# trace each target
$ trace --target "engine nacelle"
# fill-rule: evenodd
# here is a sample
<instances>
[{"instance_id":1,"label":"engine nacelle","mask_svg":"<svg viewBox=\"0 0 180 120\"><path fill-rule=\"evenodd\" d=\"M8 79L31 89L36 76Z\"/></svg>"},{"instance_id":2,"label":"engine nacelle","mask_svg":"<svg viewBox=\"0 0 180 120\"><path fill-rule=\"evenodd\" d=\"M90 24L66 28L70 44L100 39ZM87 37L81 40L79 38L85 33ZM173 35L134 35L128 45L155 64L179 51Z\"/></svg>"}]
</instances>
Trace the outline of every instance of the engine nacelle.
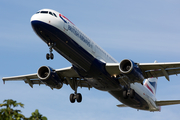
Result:
<instances>
[{"instance_id":1,"label":"engine nacelle","mask_svg":"<svg viewBox=\"0 0 180 120\"><path fill-rule=\"evenodd\" d=\"M55 70L48 66L43 66L39 68L37 74L39 79L45 84L53 89L54 88L59 89L63 86L63 82L62 81L59 77Z\"/></svg>"},{"instance_id":2,"label":"engine nacelle","mask_svg":"<svg viewBox=\"0 0 180 120\"><path fill-rule=\"evenodd\" d=\"M126 59L125 59L121 61L119 66L119 70L125 75L133 82L137 82L142 83L144 79L143 75L140 69L137 64L135 64L132 60Z\"/></svg>"}]
</instances>

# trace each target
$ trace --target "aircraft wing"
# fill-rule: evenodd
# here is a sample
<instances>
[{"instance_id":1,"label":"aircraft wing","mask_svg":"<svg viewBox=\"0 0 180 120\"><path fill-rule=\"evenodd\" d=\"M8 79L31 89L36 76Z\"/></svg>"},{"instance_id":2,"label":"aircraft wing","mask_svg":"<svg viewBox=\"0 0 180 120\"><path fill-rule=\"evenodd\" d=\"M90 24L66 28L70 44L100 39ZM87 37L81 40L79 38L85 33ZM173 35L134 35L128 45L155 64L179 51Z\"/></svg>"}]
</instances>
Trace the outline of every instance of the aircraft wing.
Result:
<instances>
[{"instance_id":1,"label":"aircraft wing","mask_svg":"<svg viewBox=\"0 0 180 120\"><path fill-rule=\"evenodd\" d=\"M172 100L168 101L156 101L156 105L158 106L162 106L171 105L180 104L180 100Z\"/></svg>"},{"instance_id":2,"label":"aircraft wing","mask_svg":"<svg viewBox=\"0 0 180 120\"><path fill-rule=\"evenodd\" d=\"M72 67L66 67L68 68L57 69L55 70L58 75L61 79L63 79L64 84L70 85L72 89L76 89L74 88L75 80L76 80L78 86L81 87L88 87L89 89L93 87L91 86L83 79L81 79L81 78L77 73ZM43 84L38 77L37 73L33 73L35 74L30 74L18 76L8 77L3 77L2 79L5 84L5 81L25 81L23 82L28 83L33 89L33 85L35 84L39 84L39 85Z\"/></svg>"},{"instance_id":3,"label":"aircraft wing","mask_svg":"<svg viewBox=\"0 0 180 120\"><path fill-rule=\"evenodd\" d=\"M171 62L167 63L136 63L140 69L143 74L144 78L157 77L165 76L168 81L169 79L169 75L180 74L180 62ZM119 69L119 65L121 64L118 63L106 63L106 69L109 74L113 76L113 75L117 75L122 74Z\"/></svg>"}]
</instances>

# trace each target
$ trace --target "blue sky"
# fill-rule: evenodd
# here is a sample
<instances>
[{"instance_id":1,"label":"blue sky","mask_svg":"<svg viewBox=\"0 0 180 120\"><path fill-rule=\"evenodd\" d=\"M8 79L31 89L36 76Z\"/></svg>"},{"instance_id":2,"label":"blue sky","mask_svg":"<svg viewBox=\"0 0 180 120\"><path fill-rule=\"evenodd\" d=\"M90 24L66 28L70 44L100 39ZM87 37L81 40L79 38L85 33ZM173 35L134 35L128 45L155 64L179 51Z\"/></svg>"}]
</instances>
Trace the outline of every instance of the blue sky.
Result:
<instances>
[{"instance_id":1,"label":"blue sky","mask_svg":"<svg viewBox=\"0 0 180 120\"><path fill-rule=\"evenodd\" d=\"M39 10L45 8L53 9L63 14L75 24L82 31L116 59L119 63L123 59L128 58L136 62L145 63L153 62L156 60L159 62L180 62L179 52L180 54L180 23L180 1L176 0L131 0L127 1L123 0L101 0L97 1L87 0L68 0L64 1L58 0L51 1L47 0L30 1L18 0L0 0L0 9L1 13L0 26L0 51L1 55L0 64L0 78L10 76L21 75L25 74L36 73L39 67L43 65L48 65L55 69L66 67L72 65L66 60L55 52L54 51L55 59L52 61L46 61L45 56L49 50L47 46L33 31L30 24L30 17ZM21 110L28 117L31 113L37 109L50 120L54 120L65 119L70 120L74 119L81 120L97 120L102 119L106 120L113 119L122 119L127 120L132 119L136 120L141 119L153 120L165 119L179 120L180 105L162 107L162 111L153 113L144 111L140 111L130 108L117 108L116 105L121 103L106 92L99 91L95 89L89 90L85 88L79 88L78 92L82 93L83 97L82 103L71 104L69 101L69 95L74 91L68 86L64 85L62 89L58 90L52 90L46 86L40 86L36 85L33 89L22 81L18 82L6 82L5 86L2 81L0 85L0 103L5 99L13 99L25 104L25 108ZM171 100L180 99L180 76L171 76L169 82L163 77L158 80L157 98L159 100Z\"/></svg>"}]
</instances>

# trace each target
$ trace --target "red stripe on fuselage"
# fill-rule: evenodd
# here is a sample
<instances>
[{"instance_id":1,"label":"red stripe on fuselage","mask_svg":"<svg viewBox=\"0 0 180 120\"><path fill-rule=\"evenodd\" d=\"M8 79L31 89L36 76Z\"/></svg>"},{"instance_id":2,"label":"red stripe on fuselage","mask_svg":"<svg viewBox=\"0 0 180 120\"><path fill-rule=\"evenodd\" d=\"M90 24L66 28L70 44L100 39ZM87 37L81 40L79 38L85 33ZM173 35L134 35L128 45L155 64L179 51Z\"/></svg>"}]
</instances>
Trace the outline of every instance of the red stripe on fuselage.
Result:
<instances>
[{"instance_id":1,"label":"red stripe on fuselage","mask_svg":"<svg viewBox=\"0 0 180 120\"><path fill-rule=\"evenodd\" d=\"M59 14L59 15L67 20L74 25L70 20L63 15L61 14Z\"/></svg>"}]
</instances>

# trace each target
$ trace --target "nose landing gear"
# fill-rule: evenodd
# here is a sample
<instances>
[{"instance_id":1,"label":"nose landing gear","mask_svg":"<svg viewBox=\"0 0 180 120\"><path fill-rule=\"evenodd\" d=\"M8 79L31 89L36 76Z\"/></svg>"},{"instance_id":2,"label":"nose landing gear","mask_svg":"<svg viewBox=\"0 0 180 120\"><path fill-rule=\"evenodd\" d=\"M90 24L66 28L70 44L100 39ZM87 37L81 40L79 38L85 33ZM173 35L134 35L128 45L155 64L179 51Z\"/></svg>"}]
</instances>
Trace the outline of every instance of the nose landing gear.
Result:
<instances>
[{"instance_id":1,"label":"nose landing gear","mask_svg":"<svg viewBox=\"0 0 180 120\"><path fill-rule=\"evenodd\" d=\"M54 59L54 54L52 53L53 49L53 48L55 45L55 43L48 43L50 53L48 53L46 54L46 58L47 60L52 59L50 60Z\"/></svg>"}]
</instances>

